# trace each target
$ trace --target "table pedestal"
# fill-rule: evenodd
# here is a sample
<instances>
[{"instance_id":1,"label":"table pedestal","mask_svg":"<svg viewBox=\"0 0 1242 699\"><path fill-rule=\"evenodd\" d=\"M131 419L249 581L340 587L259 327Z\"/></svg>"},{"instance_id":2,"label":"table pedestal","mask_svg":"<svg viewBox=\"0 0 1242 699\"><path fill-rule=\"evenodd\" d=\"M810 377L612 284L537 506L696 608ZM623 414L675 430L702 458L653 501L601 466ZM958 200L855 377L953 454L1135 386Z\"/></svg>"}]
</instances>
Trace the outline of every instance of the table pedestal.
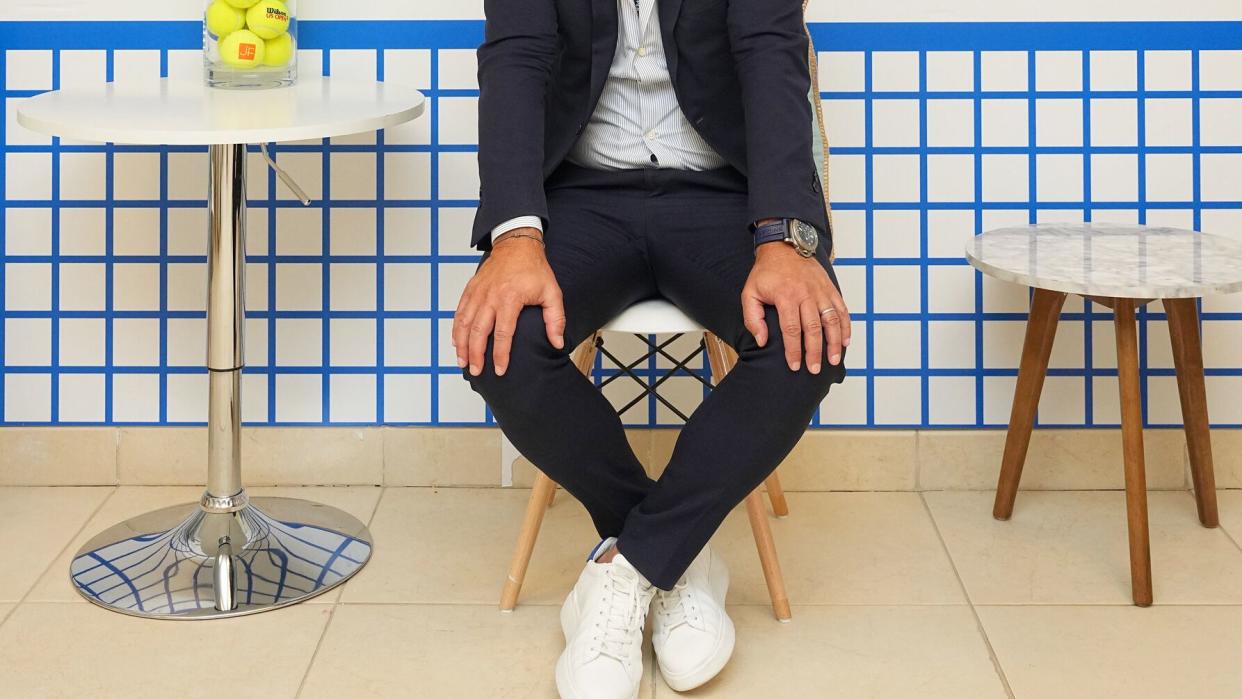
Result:
<instances>
[{"instance_id":1,"label":"table pedestal","mask_svg":"<svg viewBox=\"0 0 1242 699\"><path fill-rule=\"evenodd\" d=\"M80 549L70 565L74 587L89 601L122 613L157 618L216 618L254 613L299 602L341 584L367 564L373 547L367 526L344 511L307 501L287 498L248 498L242 484L240 462L240 379L243 363L244 276L246 192L245 145L210 146L208 288L209 447L207 489L199 503L175 506L129 519L94 537Z\"/></svg>"}]
</instances>

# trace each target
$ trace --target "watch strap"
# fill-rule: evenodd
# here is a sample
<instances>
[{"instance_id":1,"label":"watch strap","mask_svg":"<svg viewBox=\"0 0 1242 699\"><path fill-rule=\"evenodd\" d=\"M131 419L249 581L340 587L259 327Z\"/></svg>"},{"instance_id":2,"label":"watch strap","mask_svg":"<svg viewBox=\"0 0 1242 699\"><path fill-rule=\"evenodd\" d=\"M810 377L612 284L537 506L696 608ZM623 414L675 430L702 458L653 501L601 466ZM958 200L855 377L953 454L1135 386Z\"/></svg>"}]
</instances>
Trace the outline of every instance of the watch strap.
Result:
<instances>
[{"instance_id":1,"label":"watch strap","mask_svg":"<svg viewBox=\"0 0 1242 699\"><path fill-rule=\"evenodd\" d=\"M780 219L755 227L754 232L754 245L757 246L766 243L780 241L785 241L788 237L788 219Z\"/></svg>"}]
</instances>

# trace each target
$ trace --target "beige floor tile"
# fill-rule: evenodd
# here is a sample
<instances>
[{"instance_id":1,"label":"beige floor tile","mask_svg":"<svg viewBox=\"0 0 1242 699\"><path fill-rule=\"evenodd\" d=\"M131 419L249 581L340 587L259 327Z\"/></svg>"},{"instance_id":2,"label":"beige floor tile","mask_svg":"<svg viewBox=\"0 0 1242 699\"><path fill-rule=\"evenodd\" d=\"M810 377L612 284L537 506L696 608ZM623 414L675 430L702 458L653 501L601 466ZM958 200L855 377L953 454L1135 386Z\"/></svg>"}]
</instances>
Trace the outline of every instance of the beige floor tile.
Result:
<instances>
[{"instance_id":1,"label":"beige floor tile","mask_svg":"<svg viewBox=\"0 0 1242 699\"><path fill-rule=\"evenodd\" d=\"M72 587L68 574L71 559L78 549L91 538L111 526L132 517L170 506L196 502L202 494L202 487L154 487L122 486L91 519L69 546L65 547L55 562L33 588L29 599L33 601L85 602ZM302 498L338 507L367 523L382 492L379 488L371 486L351 487L264 487L247 489L253 497L271 496ZM339 590L311 599L317 603L331 603L340 594Z\"/></svg>"},{"instance_id":2,"label":"beige floor tile","mask_svg":"<svg viewBox=\"0 0 1242 699\"><path fill-rule=\"evenodd\" d=\"M790 517L770 520L791 602L798 604L959 604L966 602L951 566L918 494L908 493L788 493ZM728 601L735 604L768 604L769 598L745 510L740 508L732 513L713 541L729 564L732 582Z\"/></svg>"},{"instance_id":3,"label":"beige floor tile","mask_svg":"<svg viewBox=\"0 0 1242 699\"><path fill-rule=\"evenodd\" d=\"M1147 609L1125 606L1082 607L985 606L977 608L986 632L1015 695L1021 699L1057 699L1115 697L1194 697L1198 699L1224 699L1242 696L1242 666L1237 661L1242 642L1242 607L1155 607Z\"/></svg>"},{"instance_id":4,"label":"beige floor tile","mask_svg":"<svg viewBox=\"0 0 1242 699\"><path fill-rule=\"evenodd\" d=\"M429 602L497 605L530 490L520 489L470 489L387 488L370 528L377 544L374 559L345 589L343 599L348 602ZM598 541L586 512L573 498L561 493L547 512L519 604L560 604L580 572L587 553Z\"/></svg>"},{"instance_id":5,"label":"beige floor tile","mask_svg":"<svg viewBox=\"0 0 1242 699\"><path fill-rule=\"evenodd\" d=\"M175 622L139 619L84 604L26 603L19 607L0 629L0 667L4 667L4 696L21 697L72 697L116 698L219 697L223 680L225 693L237 696L293 697L330 614L330 606L298 605L278 612L210 622Z\"/></svg>"},{"instance_id":6,"label":"beige floor tile","mask_svg":"<svg viewBox=\"0 0 1242 699\"><path fill-rule=\"evenodd\" d=\"M1219 517L1221 526L1237 544L1242 545L1242 490L1219 490L1217 494Z\"/></svg>"},{"instance_id":7,"label":"beige floor tile","mask_svg":"<svg viewBox=\"0 0 1242 699\"><path fill-rule=\"evenodd\" d=\"M303 688L302 697L435 697L439 699L498 697L555 699L554 663L565 645L559 626L559 608L551 606L523 606L511 614L502 614L493 606L469 605L345 605L338 606ZM645 670L648 676L639 697L652 697L650 648L647 644Z\"/></svg>"},{"instance_id":8,"label":"beige floor tile","mask_svg":"<svg viewBox=\"0 0 1242 699\"><path fill-rule=\"evenodd\" d=\"M671 699L680 696L736 698L801 699L816 697L900 697L981 699L1006 695L968 606L924 606L900 607L842 606L795 607L793 624L776 624L762 607L746 606L729 608L739 634L734 656L719 676L690 695L680 695L670 690L656 673L656 697Z\"/></svg>"},{"instance_id":9,"label":"beige floor tile","mask_svg":"<svg viewBox=\"0 0 1242 699\"><path fill-rule=\"evenodd\" d=\"M1090 489L1120 489L1125 485L1120 430L1072 430L1050 429L1034 431L1023 472L1022 487L1029 490ZM923 490L993 490L996 486L1006 435L1004 430L926 430L919 433L919 487ZM1150 489L1179 489L1185 487L1184 439L1180 430L1153 430L1145 430L1144 439L1148 484Z\"/></svg>"},{"instance_id":10,"label":"beige floor tile","mask_svg":"<svg viewBox=\"0 0 1242 699\"><path fill-rule=\"evenodd\" d=\"M500 477L501 432L493 428L456 428L394 427L383 429L384 451L384 484L395 486L498 486Z\"/></svg>"},{"instance_id":11,"label":"beige floor tile","mask_svg":"<svg viewBox=\"0 0 1242 699\"><path fill-rule=\"evenodd\" d=\"M0 485L112 485L117 483L117 437L115 427L48 427L30 428L6 427L0 430Z\"/></svg>"},{"instance_id":12,"label":"beige floor tile","mask_svg":"<svg viewBox=\"0 0 1242 699\"><path fill-rule=\"evenodd\" d=\"M986 492L940 492L924 494L969 594L976 604L1128 604L1131 599L1124 493L1117 492L1021 492L1011 522L998 522L991 517L993 494ZM1223 532L1199 526L1192 497L1186 492L1149 492L1149 511L1155 603L1160 604L1242 604L1242 553Z\"/></svg>"},{"instance_id":13,"label":"beige floor tile","mask_svg":"<svg viewBox=\"0 0 1242 699\"><path fill-rule=\"evenodd\" d=\"M113 487L1 487L0 492L0 530L8 541L19 543L6 549L4 566L0 566L0 601L16 601L22 598L79 530L102 501L112 493Z\"/></svg>"},{"instance_id":14,"label":"beige floor tile","mask_svg":"<svg viewBox=\"0 0 1242 699\"><path fill-rule=\"evenodd\" d=\"M916 464L916 433L912 431L888 430L874 431L808 430L779 468L782 485L789 491L815 491L838 490L844 491L911 490L915 488ZM653 459L660 473L670 457L680 430L653 430Z\"/></svg>"}]
</instances>

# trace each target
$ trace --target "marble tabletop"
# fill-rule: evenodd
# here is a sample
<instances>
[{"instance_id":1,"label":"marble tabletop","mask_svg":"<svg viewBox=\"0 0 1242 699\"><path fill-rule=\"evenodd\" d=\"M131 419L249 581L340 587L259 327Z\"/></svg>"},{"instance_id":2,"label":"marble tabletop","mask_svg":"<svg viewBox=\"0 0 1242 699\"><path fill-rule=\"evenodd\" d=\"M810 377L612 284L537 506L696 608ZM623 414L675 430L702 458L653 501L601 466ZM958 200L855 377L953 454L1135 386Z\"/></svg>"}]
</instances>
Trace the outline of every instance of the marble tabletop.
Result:
<instances>
[{"instance_id":1,"label":"marble tabletop","mask_svg":"<svg viewBox=\"0 0 1242 699\"><path fill-rule=\"evenodd\" d=\"M1242 242L1228 237L1172 228L1098 223L1078 224L1044 224L998 229L980 235L967 242L966 256L970 263L981 271L999 279L1038 288L1093 296L1146 299L1191 298L1242 291Z\"/></svg>"}]
</instances>

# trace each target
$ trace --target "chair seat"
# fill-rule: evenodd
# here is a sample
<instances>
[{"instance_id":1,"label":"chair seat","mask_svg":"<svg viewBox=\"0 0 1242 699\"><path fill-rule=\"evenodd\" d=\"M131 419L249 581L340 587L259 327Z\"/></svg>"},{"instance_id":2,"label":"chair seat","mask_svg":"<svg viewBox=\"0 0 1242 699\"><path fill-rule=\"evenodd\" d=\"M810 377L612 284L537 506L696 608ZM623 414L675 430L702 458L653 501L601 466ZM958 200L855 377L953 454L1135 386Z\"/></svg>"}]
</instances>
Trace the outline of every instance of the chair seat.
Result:
<instances>
[{"instance_id":1,"label":"chair seat","mask_svg":"<svg viewBox=\"0 0 1242 699\"><path fill-rule=\"evenodd\" d=\"M705 329L685 314L677 307L665 299L651 299L639 302L629 307L604 327L604 331L646 334L664 334L701 332Z\"/></svg>"}]
</instances>

